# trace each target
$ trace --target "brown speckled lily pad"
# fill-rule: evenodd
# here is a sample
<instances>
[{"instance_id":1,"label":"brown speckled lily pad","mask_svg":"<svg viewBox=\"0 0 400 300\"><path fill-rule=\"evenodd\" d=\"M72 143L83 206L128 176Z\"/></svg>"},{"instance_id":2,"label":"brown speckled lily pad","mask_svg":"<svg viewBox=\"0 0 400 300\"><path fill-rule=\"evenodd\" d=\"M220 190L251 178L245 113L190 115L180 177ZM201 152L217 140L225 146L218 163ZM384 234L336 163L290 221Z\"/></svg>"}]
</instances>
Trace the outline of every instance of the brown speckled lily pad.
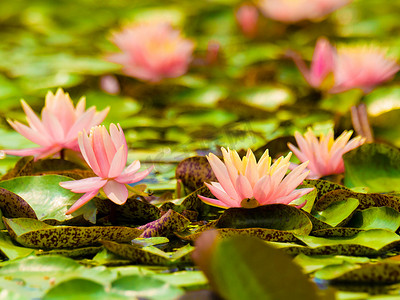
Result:
<instances>
[{"instance_id":1,"label":"brown speckled lily pad","mask_svg":"<svg viewBox=\"0 0 400 300\"><path fill-rule=\"evenodd\" d=\"M4 222L11 237L19 243L26 247L50 249L77 247L81 247L97 243L101 239L106 239L121 242L127 242L139 236L143 232L140 230L135 228L114 226L98 226L86 227L64 226L52 226L37 220L24 218L12 219L3 218Z\"/></svg>"},{"instance_id":2,"label":"brown speckled lily pad","mask_svg":"<svg viewBox=\"0 0 400 300\"><path fill-rule=\"evenodd\" d=\"M111 241L103 240L105 241L101 241L105 248L114 253L122 257L130 260L137 264L160 265L164 265L184 263L191 261L191 253L194 249L194 247L187 245L179 249L175 252L171 253L165 252L153 246L141 247L137 245L123 244Z\"/></svg>"},{"instance_id":3,"label":"brown speckled lily pad","mask_svg":"<svg viewBox=\"0 0 400 300\"><path fill-rule=\"evenodd\" d=\"M37 219L36 213L30 205L22 198L16 194L7 190L3 188L0 188L0 208L4 216L8 218L30 218Z\"/></svg>"},{"instance_id":4,"label":"brown speckled lily pad","mask_svg":"<svg viewBox=\"0 0 400 300\"><path fill-rule=\"evenodd\" d=\"M204 182L218 181L217 180L211 167L207 160L207 158L202 156L197 156L191 157L185 159L179 163L176 169L176 178L181 180L184 186L190 191L194 191L202 187Z\"/></svg>"},{"instance_id":5,"label":"brown speckled lily pad","mask_svg":"<svg viewBox=\"0 0 400 300\"><path fill-rule=\"evenodd\" d=\"M143 232L140 237L146 238L160 236L165 236L169 234L173 234L173 232L183 232L190 223L190 220L178 213L171 209L170 209L159 219L139 227L137 228L144 231Z\"/></svg>"}]
</instances>

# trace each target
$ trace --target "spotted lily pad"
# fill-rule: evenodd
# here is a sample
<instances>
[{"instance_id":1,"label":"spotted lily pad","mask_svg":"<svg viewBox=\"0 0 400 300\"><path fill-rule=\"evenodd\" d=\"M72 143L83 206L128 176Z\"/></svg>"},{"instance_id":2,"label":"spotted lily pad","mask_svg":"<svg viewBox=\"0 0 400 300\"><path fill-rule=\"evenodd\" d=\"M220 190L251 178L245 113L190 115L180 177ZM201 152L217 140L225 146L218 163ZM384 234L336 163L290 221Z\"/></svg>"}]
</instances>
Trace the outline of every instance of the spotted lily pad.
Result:
<instances>
[{"instance_id":1,"label":"spotted lily pad","mask_svg":"<svg viewBox=\"0 0 400 300\"><path fill-rule=\"evenodd\" d=\"M94 202L99 212L103 214L108 214L112 213L115 217L116 221L120 221L124 222L129 221L129 223L138 224L142 224L158 219L160 216L160 210L155 206L147 202L132 197L127 199L126 203L123 205L118 205L107 199L103 199L95 198Z\"/></svg>"},{"instance_id":2,"label":"spotted lily pad","mask_svg":"<svg viewBox=\"0 0 400 300\"><path fill-rule=\"evenodd\" d=\"M358 209L365 209L371 207L376 207L385 206L393 208L400 212L400 198L396 196L392 195L388 195L376 193L359 193L348 190L335 190L327 193L322 196L315 204L314 209L320 211L324 210L333 203L338 201L342 201L350 198L354 198L358 200L359 204Z\"/></svg>"},{"instance_id":3,"label":"spotted lily pad","mask_svg":"<svg viewBox=\"0 0 400 300\"><path fill-rule=\"evenodd\" d=\"M185 159L179 163L176 169L176 179L180 179L186 188L191 191L194 191L204 186L204 182L218 181L215 176L209 163L208 162L206 157L202 156L196 156Z\"/></svg>"},{"instance_id":4,"label":"spotted lily pad","mask_svg":"<svg viewBox=\"0 0 400 300\"><path fill-rule=\"evenodd\" d=\"M315 201L318 201L322 196L328 192L336 190L350 190L346 187L329 181L319 179L317 180L305 180L304 179L303 184L310 185L315 187L317 191L317 195Z\"/></svg>"},{"instance_id":5,"label":"spotted lily pad","mask_svg":"<svg viewBox=\"0 0 400 300\"><path fill-rule=\"evenodd\" d=\"M330 237L300 236L296 235L296 237L312 249L313 254L325 254L348 255L377 255L395 247L400 244L400 236L393 232L381 229L374 229L359 232L352 236L346 237Z\"/></svg>"},{"instance_id":6,"label":"spotted lily pad","mask_svg":"<svg viewBox=\"0 0 400 300\"><path fill-rule=\"evenodd\" d=\"M96 243L101 239L105 239L122 242L130 241L140 235L142 231L135 228L126 227L110 226L74 227L76 226L52 226L37 220L24 218L14 219L9 219L3 218L11 237L26 247L51 249L75 247L80 247Z\"/></svg>"},{"instance_id":7,"label":"spotted lily pad","mask_svg":"<svg viewBox=\"0 0 400 300\"><path fill-rule=\"evenodd\" d=\"M165 252L153 246L141 247L137 245L122 244L116 242L103 240L101 242L105 248L114 253L124 258L126 258L137 264L158 265L168 265L173 264L186 263L191 261L190 255L194 248L193 246L187 245L179 249L175 252L171 253Z\"/></svg>"},{"instance_id":8,"label":"spotted lily pad","mask_svg":"<svg viewBox=\"0 0 400 300\"><path fill-rule=\"evenodd\" d=\"M400 152L398 149L382 144L370 143L372 144L365 144L343 155L345 166L345 185L349 187L365 187L369 188L369 192L376 193L395 191L400 191Z\"/></svg>"},{"instance_id":9,"label":"spotted lily pad","mask_svg":"<svg viewBox=\"0 0 400 300\"><path fill-rule=\"evenodd\" d=\"M191 223L187 218L171 209L159 219L139 227L137 228L140 230L144 230L140 237L146 238L166 235L171 234L174 232L179 232L184 231L186 227Z\"/></svg>"},{"instance_id":10,"label":"spotted lily pad","mask_svg":"<svg viewBox=\"0 0 400 300\"><path fill-rule=\"evenodd\" d=\"M14 243L8 234L4 232L0 232L0 252L6 257L12 260L18 258L27 256L35 251L33 249L17 246Z\"/></svg>"},{"instance_id":11,"label":"spotted lily pad","mask_svg":"<svg viewBox=\"0 0 400 300\"><path fill-rule=\"evenodd\" d=\"M0 188L0 208L2 212L3 216L10 218L30 218L37 219L35 212L29 204L23 199L19 196L14 193L7 190L3 188Z\"/></svg>"},{"instance_id":12,"label":"spotted lily pad","mask_svg":"<svg viewBox=\"0 0 400 300\"><path fill-rule=\"evenodd\" d=\"M400 262L394 261L384 260L379 262L363 264L345 263L328 266L316 272L315 277L325 280L331 280L335 282L358 283L387 284L400 282Z\"/></svg>"}]
</instances>

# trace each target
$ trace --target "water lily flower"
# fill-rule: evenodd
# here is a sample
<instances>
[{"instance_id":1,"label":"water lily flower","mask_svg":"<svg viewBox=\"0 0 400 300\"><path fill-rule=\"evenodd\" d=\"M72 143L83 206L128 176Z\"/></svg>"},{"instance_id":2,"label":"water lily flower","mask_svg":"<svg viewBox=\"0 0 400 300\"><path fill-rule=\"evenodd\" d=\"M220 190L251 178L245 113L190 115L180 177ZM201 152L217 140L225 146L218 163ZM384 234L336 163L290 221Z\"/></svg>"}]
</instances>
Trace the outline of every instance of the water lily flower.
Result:
<instances>
[{"instance_id":1,"label":"water lily flower","mask_svg":"<svg viewBox=\"0 0 400 300\"><path fill-rule=\"evenodd\" d=\"M376 86L391 79L398 72L400 68L396 61L386 56L386 50L375 46L370 46L362 45L360 46L349 46L339 47L337 51L337 56L335 64L334 75L335 83L333 87L330 91L332 93L337 93L356 88L361 89L364 93L368 93Z\"/></svg>"},{"instance_id":2,"label":"water lily flower","mask_svg":"<svg viewBox=\"0 0 400 300\"><path fill-rule=\"evenodd\" d=\"M85 111L86 101L84 97L81 98L75 108L69 95L60 88L55 94L49 91L46 96L45 101L45 105L41 113L42 120L37 116L29 105L23 99L21 102L29 126L23 124L17 121L8 120L9 124L19 133L31 141L41 146L40 147L20 150L4 150L5 154L20 156L28 156L33 155L35 160L51 156L59 152L63 149L71 149L75 151L79 151L78 142L78 133L85 129L89 129L94 126L100 124L105 118L108 113L109 107L97 113L94 106Z\"/></svg>"},{"instance_id":3,"label":"water lily flower","mask_svg":"<svg viewBox=\"0 0 400 300\"><path fill-rule=\"evenodd\" d=\"M127 184L138 182L147 176L154 167L151 167L146 170L139 172L140 167L140 163L137 159L125 168L127 162L128 148L124 134L120 125L111 124L108 132L105 126L97 126L92 128L89 135L84 131L79 133L78 141L81 152L86 162L97 176L73 181L60 182L60 186L70 190L75 193L84 193L84 195L73 204L66 214L70 214L78 209L97 195L101 189L110 200L117 204L121 205L125 203L128 197L128 191Z\"/></svg>"},{"instance_id":4,"label":"water lily flower","mask_svg":"<svg viewBox=\"0 0 400 300\"><path fill-rule=\"evenodd\" d=\"M293 57L294 61L301 72L305 79L312 87L317 88L321 87L330 74L333 72L334 68L335 57L336 53L334 48L330 45L329 41L324 38L320 38L317 42L314 51L310 69L307 68L303 60L299 56L294 54Z\"/></svg>"},{"instance_id":5,"label":"water lily flower","mask_svg":"<svg viewBox=\"0 0 400 300\"><path fill-rule=\"evenodd\" d=\"M311 171L307 177L309 179L317 179L324 176L343 173L345 169L343 159L343 154L362 145L365 141L365 138L358 136L349 141L353 131L345 131L334 141L333 131L331 129L327 135L321 134L320 139L317 138L312 130L308 128L308 131L302 136L299 132L295 132L295 138L299 149L290 143L288 143L288 146L301 162L309 161L307 168ZM297 168L297 164L291 164L290 168L293 169Z\"/></svg>"},{"instance_id":6,"label":"water lily flower","mask_svg":"<svg viewBox=\"0 0 400 300\"><path fill-rule=\"evenodd\" d=\"M255 6L248 4L242 4L238 9L236 13L236 18L239 25L242 31L245 35L249 37L253 37L257 33L258 15L259 14L257 9Z\"/></svg>"},{"instance_id":7,"label":"water lily flower","mask_svg":"<svg viewBox=\"0 0 400 300\"><path fill-rule=\"evenodd\" d=\"M281 22L290 23L294 23L303 20L314 20L319 19L344 6L351 2L351 0L260 0L258 4L262 12L268 17Z\"/></svg>"},{"instance_id":8,"label":"water lily flower","mask_svg":"<svg viewBox=\"0 0 400 300\"><path fill-rule=\"evenodd\" d=\"M199 195L200 199L206 203L211 205L225 208L236 207L252 208L262 205L279 203L284 204L289 204L294 200L310 192L313 188L296 189L303 181L309 173L306 169L308 162L304 163L285 176L290 163L291 152L285 157L280 157L271 166L271 159L267 149L264 153L257 164L253 151L249 149L245 157L241 159L236 151L228 150L222 148L224 163L215 155L210 153L207 158L219 182L205 183L212 193L217 199L209 198Z\"/></svg>"},{"instance_id":9,"label":"water lily flower","mask_svg":"<svg viewBox=\"0 0 400 300\"><path fill-rule=\"evenodd\" d=\"M339 46L337 49L330 44L328 40L320 37L316 44L310 70L308 70L304 62L298 55L291 53L289 54L292 58L308 83L313 87L328 90L329 93L338 93L357 88L362 90L365 94L369 92L378 85L389 80L399 71L400 67L394 59L387 57L385 49L370 45L352 46ZM330 81L330 74L332 76Z\"/></svg>"},{"instance_id":10,"label":"water lily flower","mask_svg":"<svg viewBox=\"0 0 400 300\"><path fill-rule=\"evenodd\" d=\"M154 23L148 23L134 24L126 27L120 32L114 34L112 40L117 47L121 49L122 53L114 54L108 57L109 61L123 65L122 71L128 75L146 81L157 82L165 78L173 78L178 77L186 73L189 64L192 59L192 54L194 47L194 43L188 39L184 39L179 31L174 29L167 23L156 22Z\"/></svg>"}]
</instances>

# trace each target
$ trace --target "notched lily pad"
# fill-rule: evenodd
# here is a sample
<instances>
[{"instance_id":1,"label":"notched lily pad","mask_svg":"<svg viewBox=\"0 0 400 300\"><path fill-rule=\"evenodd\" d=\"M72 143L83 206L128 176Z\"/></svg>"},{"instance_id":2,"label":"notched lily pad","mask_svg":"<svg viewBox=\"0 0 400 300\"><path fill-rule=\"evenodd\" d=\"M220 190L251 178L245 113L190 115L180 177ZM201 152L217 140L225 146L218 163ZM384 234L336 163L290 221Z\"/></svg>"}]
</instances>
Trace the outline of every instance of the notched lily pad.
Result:
<instances>
[{"instance_id":1,"label":"notched lily pad","mask_svg":"<svg viewBox=\"0 0 400 300\"><path fill-rule=\"evenodd\" d=\"M101 242L105 248L114 253L124 258L126 258L137 264L158 265L166 265L184 263L191 262L191 254L194 249L194 247L187 245L179 249L175 252L171 253L165 252L153 246L141 247L137 245L121 244L116 242L103 240Z\"/></svg>"},{"instance_id":2,"label":"notched lily pad","mask_svg":"<svg viewBox=\"0 0 400 300\"><path fill-rule=\"evenodd\" d=\"M137 228L144 231L143 232L140 237L146 238L166 235L171 234L174 232L179 232L184 231L189 224L190 224L190 220L185 217L171 209L170 209L159 219L139 227Z\"/></svg>"},{"instance_id":3,"label":"notched lily pad","mask_svg":"<svg viewBox=\"0 0 400 300\"><path fill-rule=\"evenodd\" d=\"M196 156L194 157L190 157L185 159L179 163L176 169L176 179L180 179L186 188L190 191L194 191L204 186L204 182L218 181L217 180L206 157L202 156Z\"/></svg>"},{"instance_id":4,"label":"notched lily pad","mask_svg":"<svg viewBox=\"0 0 400 300\"><path fill-rule=\"evenodd\" d=\"M7 190L3 188L0 188L0 208L4 216L8 218L30 218L37 219L36 213L28 203L22 198L16 194Z\"/></svg>"},{"instance_id":5,"label":"notched lily pad","mask_svg":"<svg viewBox=\"0 0 400 300\"><path fill-rule=\"evenodd\" d=\"M24 218L14 219L9 219L3 218L4 222L11 237L24 246L34 248L55 249L62 248L81 247L97 243L101 239L106 239L121 242L127 242L139 236L143 232L140 230L135 228L114 226L98 226L86 227L64 226L52 226L37 220Z\"/></svg>"}]
</instances>

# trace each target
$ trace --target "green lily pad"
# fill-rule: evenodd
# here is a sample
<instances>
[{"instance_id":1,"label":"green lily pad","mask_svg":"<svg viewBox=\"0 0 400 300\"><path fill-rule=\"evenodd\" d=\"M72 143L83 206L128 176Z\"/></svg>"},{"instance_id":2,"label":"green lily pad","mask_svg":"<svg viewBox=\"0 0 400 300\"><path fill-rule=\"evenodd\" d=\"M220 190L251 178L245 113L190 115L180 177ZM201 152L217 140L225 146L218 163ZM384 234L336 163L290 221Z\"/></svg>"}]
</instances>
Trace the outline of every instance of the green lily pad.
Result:
<instances>
[{"instance_id":1,"label":"green lily pad","mask_svg":"<svg viewBox=\"0 0 400 300\"><path fill-rule=\"evenodd\" d=\"M168 283L162 280L149 276L129 275L131 276L124 276L112 282L111 291L112 293L119 294L125 296L149 299L169 299L173 300L184 293L184 290Z\"/></svg>"},{"instance_id":2,"label":"green lily pad","mask_svg":"<svg viewBox=\"0 0 400 300\"><path fill-rule=\"evenodd\" d=\"M208 182L217 181L213 171L206 157L202 156L197 156L184 159L179 163L176 169L176 179L180 179L186 188L187 188L191 191L194 191L204 186L204 182Z\"/></svg>"},{"instance_id":3,"label":"green lily pad","mask_svg":"<svg viewBox=\"0 0 400 300\"><path fill-rule=\"evenodd\" d=\"M347 225L349 227L353 227L367 230L370 229L384 229L395 232L400 226L400 213L392 208L383 206L384 207L374 207L360 211L355 213L350 221Z\"/></svg>"},{"instance_id":4,"label":"green lily pad","mask_svg":"<svg viewBox=\"0 0 400 300\"><path fill-rule=\"evenodd\" d=\"M186 227L190 224L190 220L178 213L171 209L170 209L159 219L139 227L137 228L140 230L144 230L140 237L146 238L166 235L171 234L174 232L179 232L184 231Z\"/></svg>"},{"instance_id":5,"label":"green lily pad","mask_svg":"<svg viewBox=\"0 0 400 300\"><path fill-rule=\"evenodd\" d=\"M22 218L16 219L9 219L3 218L11 237L26 247L52 249L59 248L80 247L96 243L101 239L105 239L123 242L127 242L139 236L142 232L141 230L134 228L127 227L109 226L75 227L77 226L52 226L44 223L38 220Z\"/></svg>"},{"instance_id":6,"label":"green lily pad","mask_svg":"<svg viewBox=\"0 0 400 300\"><path fill-rule=\"evenodd\" d=\"M395 247L400 244L400 237L393 232L381 229L374 229L372 230L362 231L352 236L346 237L330 237L326 238L322 237L306 236L302 236L296 235L296 237L312 249L314 254L325 254L348 255L377 255Z\"/></svg>"},{"instance_id":7,"label":"green lily pad","mask_svg":"<svg viewBox=\"0 0 400 300\"><path fill-rule=\"evenodd\" d=\"M12 240L8 234L3 232L0 232L0 249L1 253L5 255L8 258L12 260L18 258L27 256L34 252L34 249L27 248L18 246L14 244Z\"/></svg>"},{"instance_id":8,"label":"green lily pad","mask_svg":"<svg viewBox=\"0 0 400 300\"><path fill-rule=\"evenodd\" d=\"M186 263L191 261L190 255L194 248L193 246L187 245L179 249L175 252L171 253L165 252L153 246L141 247L137 245L122 244L110 241L103 240L101 242L105 248L114 253L124 258L126 258L137 264L158 265L169 265L173 264Z\"/></svg>"},{"instance_id":9,"label":"green lily pad","mask_svg":"<svg viewBox=\"0 0 400 300\"><path fill-rule=\"evenodd\" d=\"M57 249L53 250L45 251L41 249L35 251L35 255L37 256L54 255L58 255L71 258L93 257L95 255L104 248L101 246L91 246L89 247L84 247L72 249Z\"/></svg>"},{"instance_id":10,"label":"green lily pad","mask_svg":"<svg viewBox=\"0 0 400 300\"><path fill-rule=\"evenodd\" d=\"M272 299L276 300L297 299L318 299L315 288L298 266L293 263L291 259L280 251L269 246L258 239L250 237L237 237L224 240L217 244L213 253L210 265L210 271L212 275L212 284L225 299ZM242 282L246 282L245 286ZM290 285L290 289L286 288Z\"/></svg>"},{"instance_id":11,"label":"green lily pad","mask_svg":"<svg viewBox=\"0 0 400 300\"><path fill-rule=\"evenodd\" d=\"M313 216L322 221L328 224L333 227L340 226L344 226L351 217L359 205L359 201L354 198L348 198L348 199L340 201L335 202L322 211L314 212Z\"/></svg>"},{"instance_id":12,"label":"green lily pad","mask_svg":"<svg viewBox=\"0 0 400 300\"><path fill-rule=\"evenodd\" d=\"M75 203L80 196L80 194L76 194L59 186L59 183L63 181L68 181L72 178L56 175L45 175L43 176L23 176L0 182L0 187L12 192L24 199L32 208L35 212L39 220L54 219L59 221L63 221L72 217L65 214L70 206Z\"/></svg>"},{"instance_id":13,"label":"green lily pad","mask_svg":"<svg viewBox=\"0 0 400 300\"><path fill-rule=\"evenodd\" d=\"M374 144L365 144L343 155L345 166L345 185L348 187L367 187L371 193L378 193L394 191L400 191L400 151L397 149L384 144Z\"/></svg>"},{"instance_id":14,"label":"green lily pad","mask_svg":"<svg viewBox=\"0 0 400 300\"><path fill-rule=\"evenodd\" d=\"M286 231L296 234L306 235L310 233L312 229L312 225L311 222L303 211L292 206L281 204L271 204L250 209L240 208L231 208L226 210L219 219L216 224L216 228L234 228L238 229L249 228L265 228Z\"/></svg>"},{"instance_id":15,"label":"green lily pad","mask_svg":"<svg viewBox=\"0 0 400 300\"><path fill-rule=\"evenodd\" d=\"M330 228L320 229L313 231L312 230L312 235L318 237L350 237L364 230L359 228L340 227L336 227L334 228Z\"/></svg>"}]
</instances>

